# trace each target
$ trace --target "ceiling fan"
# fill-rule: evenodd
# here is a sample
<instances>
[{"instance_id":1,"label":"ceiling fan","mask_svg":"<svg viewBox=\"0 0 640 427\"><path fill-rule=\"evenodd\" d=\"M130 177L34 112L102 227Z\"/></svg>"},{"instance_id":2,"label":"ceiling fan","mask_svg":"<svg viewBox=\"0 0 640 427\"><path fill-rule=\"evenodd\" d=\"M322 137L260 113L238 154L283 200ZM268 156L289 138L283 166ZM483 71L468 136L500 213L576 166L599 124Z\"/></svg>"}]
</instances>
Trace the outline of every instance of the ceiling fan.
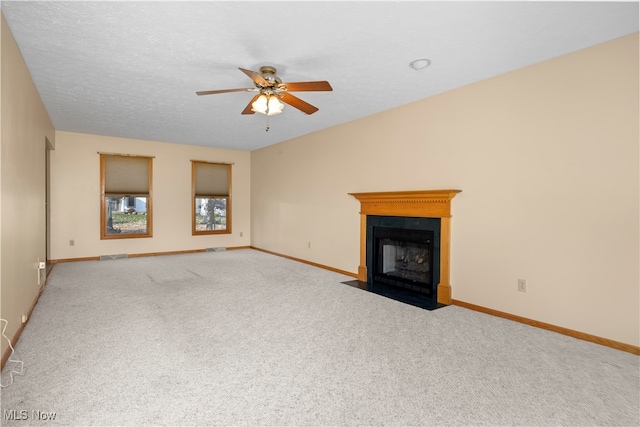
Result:
<instances>
[{"instance_id":1,"label":"ceiling fan","mask_svg":"<svg viewBox=\"0 0 640 427\"><path fill-rule=\"evenodd\" d=\"M285 83L277 76L275 67L269 66L261 66L259 72L241 68L238 68L252 79L255 87L251 88L244 88L202 91L196 92L197 96L234 92L258 92L252 99L242 112L242 114L253 114L257 112L268 115L272 115L279 114L284 106L278 101L281 101L296 108L309 115L318 111L318 108L291 94L290 92L307 91L332 91L331 85L326 81L316 81Z\"/></svg>"}]
</instances>

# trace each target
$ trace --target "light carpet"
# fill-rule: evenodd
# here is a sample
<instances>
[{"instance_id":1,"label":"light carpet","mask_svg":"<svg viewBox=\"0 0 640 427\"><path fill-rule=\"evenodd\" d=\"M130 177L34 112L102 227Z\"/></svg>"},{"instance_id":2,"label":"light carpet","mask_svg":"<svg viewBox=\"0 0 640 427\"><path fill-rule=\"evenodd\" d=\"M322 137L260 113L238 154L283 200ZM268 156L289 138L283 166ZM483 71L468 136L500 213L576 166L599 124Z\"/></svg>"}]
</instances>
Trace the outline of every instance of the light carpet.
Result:
<instances>
[{"instance_id":1,"label":"light carpet","mask_svg":"<svg viewBox=\"0 0 640 427\"><path fill-rule=\"evenodd\" d=\"M340 283L353 278L252 249L217 252L57 264L16 348L15 358L23 361L27 371L2 391L2 425L138 426L142 425L335 426L525 425L530 426L636 426L640 424L640 358L624 352L454 306L427 311ZM54 420L39 421L35 411L56 416ZM1 376L4 385L10 367L8 363Z\"/></svg>"}]
</instances>

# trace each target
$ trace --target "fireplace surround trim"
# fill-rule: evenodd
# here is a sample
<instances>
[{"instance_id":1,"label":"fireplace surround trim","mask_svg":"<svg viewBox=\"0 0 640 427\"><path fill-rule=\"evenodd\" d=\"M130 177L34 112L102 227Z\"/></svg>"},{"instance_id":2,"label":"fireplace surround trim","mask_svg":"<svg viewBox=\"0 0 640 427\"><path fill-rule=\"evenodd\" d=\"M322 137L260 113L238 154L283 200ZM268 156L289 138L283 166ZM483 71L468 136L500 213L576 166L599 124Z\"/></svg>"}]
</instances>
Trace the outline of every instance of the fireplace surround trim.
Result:
<instances>
[{"instance_id":1,"label":"fireplace surround trim","mask_svg":"<svg viewBox=\"0 0 640 427\"><path fill-rule=\"evenodd\" d=\"M367 278L366 242L367 238L367 215L441 218L440 249L440 282L438 286L438 302L444 304L451 304L450 263L450 238L451 200L462 190L450 189L443 190L427 190L383 192L348 193L359 200L361 204L360 250L360 264L358 268L358 280L366 282Z\"/></svg>"}]
</instances>

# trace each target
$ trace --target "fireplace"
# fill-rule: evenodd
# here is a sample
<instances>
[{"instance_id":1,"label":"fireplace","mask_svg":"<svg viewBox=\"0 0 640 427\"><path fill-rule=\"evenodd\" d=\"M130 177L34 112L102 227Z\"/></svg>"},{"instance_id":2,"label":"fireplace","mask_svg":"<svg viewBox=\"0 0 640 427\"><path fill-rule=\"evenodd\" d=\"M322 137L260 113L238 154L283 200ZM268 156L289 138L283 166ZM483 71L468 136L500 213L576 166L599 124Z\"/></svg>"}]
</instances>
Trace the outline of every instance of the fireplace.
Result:
<instances>
[{"instance_id":1,"label":"fireplace","mask_svg":"<svg viewBox=\"0 0 640 427\"><path fill-rule=\"evenodd\" d=\"M440 234L440 218L424 218L381 216L367 216L367 259L368 273L367 282L395 287L403 290L420 294L426 297L436 297L439 280L440 246L439 242Z\"/></svg>"},{"instance_id":2,"label":"fireplace","mask_svg":"<svg viewBox=\"0 0 640 427\"><path fill-rule=\"evenodd\" d=\"M429 190L359 193L349 193L361 202L360 216L360 264L358 268L358 282L369 287L375 287L377 282L393 282L384 286L405 291L444 305L451 304L450 264L451 201L461 190L450 189L446 190ZM397 262L410 261L411 255L420 268L411 265L410 272L406 271ZM384 231L378 230L374 233L374 228L391 229ZM426 254L421 263L417 262L422 258L426 249ZM376 241L375 235L382 236Z\"/></svg>"},{"instance_id":3,"label":"fireplace","mask_svg":"<svg viewBox=\"0 0 640 427\"><path fill-rule=\"evenodd\" d=\"M374 249L372 271L372 281L383 283L427 294L433 294L432 289L433 279L432 281L431 261L433 249L432 245L433 241L432 233L426 232L415 233L400 229L374 228Z\"/></svg>"}]
</instances>

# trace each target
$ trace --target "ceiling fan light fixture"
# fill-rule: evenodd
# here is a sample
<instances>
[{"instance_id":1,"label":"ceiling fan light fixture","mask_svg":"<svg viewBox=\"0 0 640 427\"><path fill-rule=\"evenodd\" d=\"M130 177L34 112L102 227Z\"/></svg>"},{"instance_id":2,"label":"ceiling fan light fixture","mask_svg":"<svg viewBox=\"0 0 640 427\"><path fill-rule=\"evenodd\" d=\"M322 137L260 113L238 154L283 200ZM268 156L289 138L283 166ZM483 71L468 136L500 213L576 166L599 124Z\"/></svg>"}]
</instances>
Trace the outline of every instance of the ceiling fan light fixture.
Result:
<instances>
[{"instance_id":1,"label":"ceiling fan light fixture","mask_svg":"<svg viewBox=\"0 0 640 427\"><path fill-rule=\"evenodd\" d=\"M268 106L268 99L266 95L262 94L252 103L252 111L263 114L266 114Z\"/></svg>"},{"instance_id":2,"label":"ceiling fan light fixture","mask_svg":"<svg viewBox=\"0 0 640 427\"><path fill-rule=\"evenodd\" d=\"M423 69L427 67L431 64L431 60L427 59L418 59L409 63L409 66L413 69L417 71Z\"/></svg>"},{"instance_id":3,"label":"ceiling fan light fixture","mask_svg":"<svg viewBox=\"0 0 640 427\"><path fill-rule=\"evenodd\" d=\"M252 104L252 111L270 116L280 114L285 106L273 95L269 95L261 94Z\"/></svg>"},{"instance_id":4,"label":"ceiling fan light fixture","mask_svg":"<svg viewBox=\"0 0 640 427\"><path fill-rule=\"evenodd\" d=\"M284 108L284 104L281 103L276 96L269 96L267 112L267 115L276 115L281 113L283 108Z\"/></svg>"}]
</instances>

